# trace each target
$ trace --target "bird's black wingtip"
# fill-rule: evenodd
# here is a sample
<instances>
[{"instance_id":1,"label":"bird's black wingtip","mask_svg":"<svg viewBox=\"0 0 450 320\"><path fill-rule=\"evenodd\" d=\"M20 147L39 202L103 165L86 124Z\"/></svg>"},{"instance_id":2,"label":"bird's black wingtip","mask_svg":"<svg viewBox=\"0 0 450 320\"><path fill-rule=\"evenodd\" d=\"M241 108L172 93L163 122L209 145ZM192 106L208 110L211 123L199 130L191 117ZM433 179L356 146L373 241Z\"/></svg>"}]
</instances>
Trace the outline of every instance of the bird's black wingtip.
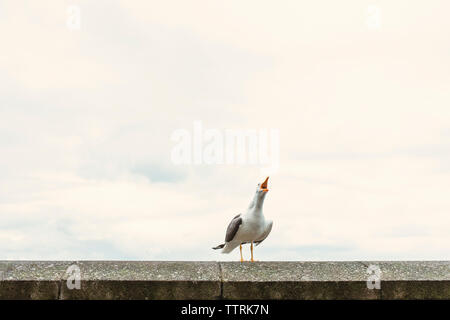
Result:
<instances>
[{"instance_id":1,"label":"bird's black wingtip","mask_svg":"<svg viewBox=\"0 0 450 320\"><path fill-rule=\"evenodd\" d=\"M225 245L226 244L221 244L217 246L212 248L212 249L217 250L218 249L222 249Z\"/></svg>"}]
</instances>

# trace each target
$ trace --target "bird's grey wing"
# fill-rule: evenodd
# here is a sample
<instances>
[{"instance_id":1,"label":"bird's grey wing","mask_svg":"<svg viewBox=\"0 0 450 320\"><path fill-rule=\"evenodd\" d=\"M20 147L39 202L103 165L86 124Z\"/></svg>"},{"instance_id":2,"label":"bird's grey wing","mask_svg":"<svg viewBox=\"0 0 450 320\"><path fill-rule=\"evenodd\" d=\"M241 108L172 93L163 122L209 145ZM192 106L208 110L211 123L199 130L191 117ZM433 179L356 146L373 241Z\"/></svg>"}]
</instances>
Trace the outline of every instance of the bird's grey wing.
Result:
<instances>
[{"instance_id":1,"label":"bird's grey wing","mask_svg":"<svg viewBox=\"0 0 450 320\"><path fill-rule=\"evenodd\" d=\"M261 237L254 242L256 247L258 245L265 240L271 231L273 223L273 221L269 221L271 222L267 225L266 229Z\"/></svg>"},{"instance_id":2,"label":"bird's grey wing","mask_svg":"<svg viewBox=\"0 0 450 320\"><path fill-rule=\"evenodd\" d=\"M235 216L230 223L227 228L225 240L225 242L228 242L233 240L239 228L242 223L242 218L240 217L240 213L239 215Z\"/></svg>"}]
</instances>

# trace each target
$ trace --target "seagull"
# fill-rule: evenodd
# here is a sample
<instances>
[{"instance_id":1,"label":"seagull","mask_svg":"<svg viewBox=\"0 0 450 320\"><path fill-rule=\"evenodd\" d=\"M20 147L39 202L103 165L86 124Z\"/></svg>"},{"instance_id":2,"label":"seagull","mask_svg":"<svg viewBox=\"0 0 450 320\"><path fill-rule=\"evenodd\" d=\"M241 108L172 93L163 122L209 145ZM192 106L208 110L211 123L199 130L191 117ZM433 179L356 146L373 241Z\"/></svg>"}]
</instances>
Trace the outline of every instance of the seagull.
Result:
<instances>
[{"instance_id":1,"label":"seagull","mask_svg":"<svg viewBox=\"0 0 450 320\"><path fill-rule=\"evenodd\" d=\"M244 214L240 214L234 217L229 224L226 231L225 242L224 243L212 248L215 249L222 249L221 253L229 253L238 246L240 247L240 262L244 261L242 253L242 244L251 243L251 262L254 262L253 251L253 244L258 245L267 238L272 229L273 221L265 219L262 209L265 197L268 191L268 181L269 177L267 177L263 183L259 183L257 186L255 195L247 210Z\"/></svg>"}]
</instances>

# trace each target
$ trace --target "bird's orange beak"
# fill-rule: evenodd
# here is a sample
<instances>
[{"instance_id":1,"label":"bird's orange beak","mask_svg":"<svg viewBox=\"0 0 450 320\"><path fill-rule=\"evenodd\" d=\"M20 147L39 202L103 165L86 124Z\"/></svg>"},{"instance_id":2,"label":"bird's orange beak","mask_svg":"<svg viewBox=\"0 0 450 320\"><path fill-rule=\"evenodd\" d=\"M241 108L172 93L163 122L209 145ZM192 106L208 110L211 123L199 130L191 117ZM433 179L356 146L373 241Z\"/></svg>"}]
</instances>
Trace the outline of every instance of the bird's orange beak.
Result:
<instances>
[{"instance_id":1,"label":"bird's orange beak","mask_svg":"<svg viewBox=\"0 0 450 320\"><path fill-rule=\"evenodd\" d=\"M268 190L268 181L269 177L267 177L263 183L262 183L260 187L262 190L267 192Z\"/></svg>"}]
</instances>

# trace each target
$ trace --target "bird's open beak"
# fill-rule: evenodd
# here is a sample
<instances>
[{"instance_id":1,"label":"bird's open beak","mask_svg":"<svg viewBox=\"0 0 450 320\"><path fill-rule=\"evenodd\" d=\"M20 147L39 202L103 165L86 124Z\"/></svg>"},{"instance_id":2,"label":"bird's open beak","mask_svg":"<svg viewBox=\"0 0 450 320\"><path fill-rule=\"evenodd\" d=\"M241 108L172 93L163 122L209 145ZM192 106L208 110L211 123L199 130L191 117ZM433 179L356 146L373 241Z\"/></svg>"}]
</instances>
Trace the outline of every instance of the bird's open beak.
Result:
<instances>
[{"instance_id":1,"label":"bird's open beak","mask_svg":"<svg viewBox=\"0 0 450 320\"><path fill-rule=\"evenodd\" d=\"M260 187L262 190L267 192L268 190L268 181L269 177L267 177L263 183L262 183Z\"/></svg>"}]
</instances>

